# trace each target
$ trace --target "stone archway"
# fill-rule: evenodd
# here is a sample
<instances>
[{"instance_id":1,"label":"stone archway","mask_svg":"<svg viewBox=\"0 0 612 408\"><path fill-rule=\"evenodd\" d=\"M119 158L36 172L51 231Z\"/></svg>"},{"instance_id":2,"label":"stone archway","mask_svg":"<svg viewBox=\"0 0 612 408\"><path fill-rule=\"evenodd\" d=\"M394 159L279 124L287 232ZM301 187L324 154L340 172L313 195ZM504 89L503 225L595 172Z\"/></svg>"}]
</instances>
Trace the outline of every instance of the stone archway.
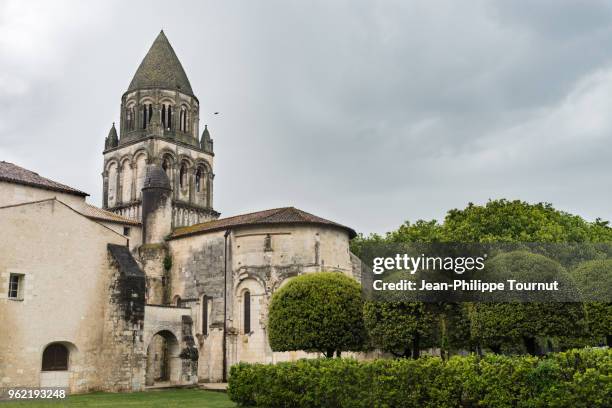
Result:
<instances>
[{"instance_id":1,"label":"stone archway","mask_svg":"<svg viewBox=\"0 0 612 408\"><path fill-rule=\"evenodd\" d=\"M147 346L147 361L145 379L147 386L165 383L172 384L176 384L180 383L181 371L180 344L176 336L170 330L161 330L153 335Z\"/></svg>"}]
</instances>

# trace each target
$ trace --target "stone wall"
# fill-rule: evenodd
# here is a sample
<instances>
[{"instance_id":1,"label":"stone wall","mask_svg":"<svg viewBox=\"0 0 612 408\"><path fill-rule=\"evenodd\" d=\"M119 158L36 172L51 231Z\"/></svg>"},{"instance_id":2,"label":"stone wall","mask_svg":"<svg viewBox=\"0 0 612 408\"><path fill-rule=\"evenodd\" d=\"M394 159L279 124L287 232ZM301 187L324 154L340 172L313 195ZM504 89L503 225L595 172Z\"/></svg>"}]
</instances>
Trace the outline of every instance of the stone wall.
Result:
<instances>
[{"instance_id":1,"label":"stone wall","mask_svg":"<svg viewBox=\"0 0 612 408\"><path fill-rule=\"evenodd\" d=\"M103 349L107 363L101 367L100 377L102 381L102 389L113 391L143 391L145 386L146 352L144 345L145 291L145 277L130 253L128 248L109 245L109 262L113 268L113 273L110 281L108 303L104 317L105 331Z\"/></svg>"},{"instance_id":2,"label":"stone wall","mask_svg":"<svg viewBox=\"0 0 612 408\"><path fill-rule=\"evenodd\" d=\"M66 193L18 184L0 181L0 207L17 204L48 199L55 198L67 204L76 208L79 208L85 204L85 197Z\"/></svg>"},{"instance_id":3,"label":"stone wall","mask_svg":"<svg viewBox=\"0 0 612 408\"><path fill-rule=\"evenodd\" d=\"M144 343L148 353L147 384L152 385L158 371L154 364L154 353L159 352L159 343L156 343L156 336L161 336L169 343L168 352L170 376L169 381L174 384L192 384L197 382L197 350L194 346L192 321L190 308L155 305L145 305Z\"/></svg>"},{"instance_id":4,"label":"stone wall","mask_svg":"<svg viewBox=\"0 0 612 408\"><path fill-rule=\"evenodd\" d=\"M40 202L0 209L0 230L8 239L0 240L0 337L0 387L15 386L37 387L46 382L60 380L56 372L41 372L42 353L46 346L54 342L62 343L70 350L69 369L66 373L67 385L72 392L82 392L107 388L108 384L100 373L115 372L116 361L109 357L105 337L115 335L108 332L108 318L113 315L109 302L118 271L109 262L107 244L127 245L126 238L79 214L58 200ZM23 298L18 300L8 299L8 281L11 273L23 275Z\"/></svg>"},{"instance_id":5,"label":"stone wall","mask_svg":"<svg viewBox=\"0 0 612 408\"><path fill-rule=\"evenodd\" d=\"M270 362L305 357L306 353L273 353L269 347L266 330L268 305L271 296L288 278L302 274L325 270L336 271L352 276L354 268L348 245L349 241L347 232L338 228L314 225L286 225L235 227L225 239L225 230L170 240L168 244L173 263L171 274L172 287L171 297L178 296L190 302L199 352L199 380L221 381L223 373L223 349L224 273L227 260L227 353L229 366L241 361L258 362ZM245 333L244 314L244 295L247 290L250 296L251 330ZM208 299L208 330L203 329L204 298Z\"/></svg>"},{"instance_id":6,"label":"stone wall","mask_svg":"<svg viewBox=\"0 0 612 408\"><path fill-rule=\"evenodd\" d=\"M169 177L172 189L173 213L173 226L189 225L217 218L218 214L213 209L213 155L177 141L158 137L147 137L108 151L104 152L103 189L103 207L124 216L138 219L141 213L142 190L147 164L156 163L164 166Z\"/></svg>"}]
</instances>

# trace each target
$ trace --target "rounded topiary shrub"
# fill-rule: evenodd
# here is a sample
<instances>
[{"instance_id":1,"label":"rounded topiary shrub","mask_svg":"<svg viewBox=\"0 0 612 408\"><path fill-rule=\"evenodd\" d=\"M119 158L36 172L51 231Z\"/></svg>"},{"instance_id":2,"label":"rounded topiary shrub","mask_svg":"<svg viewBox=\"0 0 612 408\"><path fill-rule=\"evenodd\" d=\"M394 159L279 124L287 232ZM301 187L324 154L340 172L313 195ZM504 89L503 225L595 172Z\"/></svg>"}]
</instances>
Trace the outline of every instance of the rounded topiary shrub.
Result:
<instances>
[{"instance_id":1,"label":"rounded topiary shrub","mask_svg":"<svg viewBox=\"0 0 612 408\"><path fill-rule=\"evenodd\" d=\"M585 262L578 265L571 273L578 287L582 292L586 299L604 299L609 295L609 291L612 286L612 259L604 259ZM585 303L590 336L597 338L605 338L607 346L612 347L612 302L591 302Z\"/></svg>"},{"instance_id":2,"label":"rounded topiary shrub","mask_svg":"<svg viewBox=\"0 0 612 408\"><path fill-rule=\"evenodd\" d=\"M273 295L269 309L269 320L268 331L271 348L275 351L293 351L300 350L321 352L330 357L343 351L359 350L364 343L366 335L363 320L361 290L359 283L341 273L323 272L303 275L293 278Z\"/></svg>"},{"instance_id":3,"label":"rounded topiary shrub","mask_svg":"<svg viewBox=\"0 0 612 408\"><path fill-rule=\"evenodd\" d=\"M498 353L504 345L522 343L528 354L539 354L536 338L543 337L571 336L576 337L583 335L585 328L584 308L581 303L554 302L551 294L551 302L533 302L528 298L532 292L525 292L527 297L524 302L476 303L471 314L472 335L483 345ZM502 281L512 278L520 282L538 281L549 282L556 279L560 282L559 287L572 287L572 282L567 272L559 263L544 256L524 251L514 251L498 255L486 263L485 273L491 281Z\"/></svg>"}]
</instances>

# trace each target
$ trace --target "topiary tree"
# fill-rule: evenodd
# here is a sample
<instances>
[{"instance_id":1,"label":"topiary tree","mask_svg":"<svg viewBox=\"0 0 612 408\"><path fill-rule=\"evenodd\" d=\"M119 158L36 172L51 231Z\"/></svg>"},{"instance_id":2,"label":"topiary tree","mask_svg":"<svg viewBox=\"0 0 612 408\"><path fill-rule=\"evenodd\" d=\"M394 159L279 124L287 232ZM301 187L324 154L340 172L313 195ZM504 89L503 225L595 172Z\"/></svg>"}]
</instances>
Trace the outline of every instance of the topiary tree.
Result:
<instances>
[{"instance_id":1,"label":"topiary tree","mask_svg":"<svg viewBox=\"0 0 612 408\"><path fill-rule=\"evenodd\" d=\"M302 275L292 279L273 295L269 309L268 335L271 348L275 351L294 351L301 350L322 352L328 357L333 357L334 353L339 356L342 351L357 351L363 347L366 337L363 319L363 305L359 283L341 273L333 272L322 272Z\"/></svg>"},{"instance_id":2,"label":"topiary tree","mask_svg":"<svg viewBox=\"0 0 612 408\"><path fill-rule=\"evenodd\" d=\"M531 302L527 301L523 303L477 303L473 305L471 316L472 331L473 335L481 344L486 346L496 353L500 353L502 345L521 342L529 354L536 354L536 337L579 336L584 335L585 323L584 309L582 303L540 302ZM500 281L511 276L518 279L521 275L530 280L537 276L539 281L548 281L554 279L569 279L563 267L556 262L544 256L524 251L514 251L500 254L489 261L486 266L486 275L494 281Z\"/></svg>"},{"instance_id":3,"label":"topiary tree","mask_svg":"<svg viewBox=\"0 0 612 408\"><path fill-rule=\"evenodd\" d=\"M579 265L570 272L579 289L586 295L587 299L589 295L593 296L597 299L603 299L609 296L609 292L612 287L612 259L588 261ZM607 346L612 347L612 303L608 302L586 302L585 307L587 316L588 330L590 335L596 338L605 338Z\"/></svg>"},{"instance_id":4,"label":"topiary tree","mask_svg":"<svg viewBox=\"0 0 612 408\"><path fill-rule=\"evenodd\" d=\"M364 304L364 322L373 346L396 356L406 358L411 357L418 358L420 349L433 345L433 337L437 322L436 315L427 310L426 304L419 302L381 302L371 301Z\"/></svg>"}]
</instances>

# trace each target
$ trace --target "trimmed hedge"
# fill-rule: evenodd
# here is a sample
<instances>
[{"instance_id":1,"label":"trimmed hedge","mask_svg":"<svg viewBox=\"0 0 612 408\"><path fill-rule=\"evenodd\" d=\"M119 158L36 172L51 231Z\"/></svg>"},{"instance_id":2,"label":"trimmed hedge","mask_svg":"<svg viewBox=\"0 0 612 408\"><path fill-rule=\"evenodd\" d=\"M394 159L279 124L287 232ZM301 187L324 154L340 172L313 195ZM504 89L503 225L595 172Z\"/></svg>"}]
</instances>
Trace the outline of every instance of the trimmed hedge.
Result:
<instances>
[{"instance_id":1,"label":"trimmed hedge","mask_svg":"<svg viewBox=\"0 0 612 408\"><path fill-rule=\"evenodd\" d=\"M344 407L348 408L369 407L546 407L609 407L612 400L612 349L582 349L549 355L545 357L489 355L480 359L475 356L456 356L446 361L432 357L415 360L402 359L396 360L384 359L360 363L353 359L318 359L270 365L241 363L231 368L228 392L231 400L242 406L277 407Z\"/></svg>"}]
</instances>

